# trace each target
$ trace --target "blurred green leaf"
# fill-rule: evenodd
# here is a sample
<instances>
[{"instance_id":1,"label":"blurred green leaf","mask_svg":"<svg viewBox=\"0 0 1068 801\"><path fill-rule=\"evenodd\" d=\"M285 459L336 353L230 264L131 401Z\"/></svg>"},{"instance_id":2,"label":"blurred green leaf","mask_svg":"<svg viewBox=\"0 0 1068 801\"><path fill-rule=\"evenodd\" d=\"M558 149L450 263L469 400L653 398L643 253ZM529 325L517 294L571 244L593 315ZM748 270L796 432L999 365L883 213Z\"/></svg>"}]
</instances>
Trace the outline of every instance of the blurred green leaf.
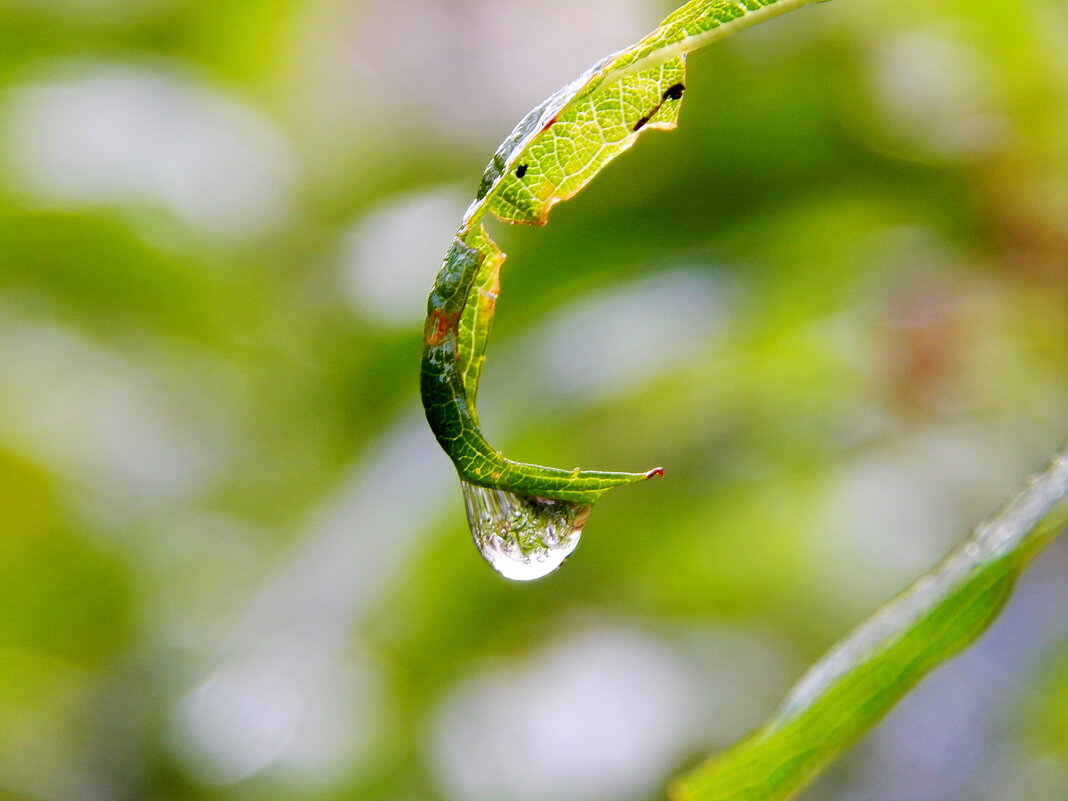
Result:
<instances>
[{"instance_id":1,"label":"blurred green leaf","mask_svg":"<svg viewBox=\"0 0 1068 801\"><path fill-rule=\"evenodd\" d=\"M816 776L843 749L872 726L925 675L977 638L994 620L1010 596L1015 582L1032 557L1068 524L1068 450L1056 455L1046 473L1030 479L1026 488L927 574L873 615L833 649L802 678L776 714L749 738L678 780L672 787L672 796L679 801L779 801L790 798Z\"/></svg>"}]
</instances>

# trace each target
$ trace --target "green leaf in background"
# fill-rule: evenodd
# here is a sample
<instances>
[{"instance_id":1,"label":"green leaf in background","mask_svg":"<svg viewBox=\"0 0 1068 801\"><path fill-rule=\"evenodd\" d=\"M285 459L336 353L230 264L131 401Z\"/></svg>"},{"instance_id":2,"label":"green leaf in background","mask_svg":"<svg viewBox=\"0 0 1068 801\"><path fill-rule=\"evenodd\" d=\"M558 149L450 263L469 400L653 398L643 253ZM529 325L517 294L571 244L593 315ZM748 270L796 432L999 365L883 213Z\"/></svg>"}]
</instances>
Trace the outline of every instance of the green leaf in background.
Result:
<instances>
[{"instance_id":1,"label":"green leaf in background","mask_svg":"<svg viewBox=\"0 0 1068 801\"><path fill-rule=\"evenodd\" d=\"M513 461L491 447L481 435L475 401L499 287L499 271L505 257L481 223L488 211L501 221L544 225L552 206L578 192L618 155L630 147L643 129L674 129L685 89L685 54L759 22L813 2L807 0L691 0L663 21L657 29L628 49L607 57L528 113L499 148L486 169L475 201L469 208L438 275L428 304L421 377L422 399L431 428L458 470L474 540L489 563L506 577L523 580L541 577L555 569L576 547L591 506L607 489L663 474L661 467L637 473L550 468Z\"/></svg>"},{"instance_id":2,"label":"green leaf in background","mask_svg":"<svg viewBox=\"0 0 1068 801\"><path fill-rule=\"evenodd\" d=\"M977 638L994 620L1010 596L1016 579L1038 551L1052 540L1068 522L1068 450L1056 455L1046 473L1031 479L1023 491L977 530L932 570L873 615L833 649L802 678L773 717L744 741L689 773L672 786L671 796L678 801L783 801L804 787L843 749L882 718L920 679Z\"/></svg>"}]
</instances>

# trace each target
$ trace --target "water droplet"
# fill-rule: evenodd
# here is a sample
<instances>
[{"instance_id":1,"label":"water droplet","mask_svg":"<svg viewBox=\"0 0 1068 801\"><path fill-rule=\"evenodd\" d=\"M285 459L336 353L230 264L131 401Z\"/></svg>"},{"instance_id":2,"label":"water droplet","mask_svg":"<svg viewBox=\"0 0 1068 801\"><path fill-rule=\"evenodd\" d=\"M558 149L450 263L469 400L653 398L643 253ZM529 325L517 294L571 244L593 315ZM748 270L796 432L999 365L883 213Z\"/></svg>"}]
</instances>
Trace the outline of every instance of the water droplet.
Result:
<instances>
[{"instance_id":1,"label":"water droplet","mask_svg":"<svg viewBox=\"0 0 1068 801\"><path fill-rule=\"evenodd\" d=\"M522 581L537 579L555 570L577 546L591 507L575 502L520 495L509 492L479 486L460 480L474 542L493 568L507 578Z\"/></svg>"}]
</instances>

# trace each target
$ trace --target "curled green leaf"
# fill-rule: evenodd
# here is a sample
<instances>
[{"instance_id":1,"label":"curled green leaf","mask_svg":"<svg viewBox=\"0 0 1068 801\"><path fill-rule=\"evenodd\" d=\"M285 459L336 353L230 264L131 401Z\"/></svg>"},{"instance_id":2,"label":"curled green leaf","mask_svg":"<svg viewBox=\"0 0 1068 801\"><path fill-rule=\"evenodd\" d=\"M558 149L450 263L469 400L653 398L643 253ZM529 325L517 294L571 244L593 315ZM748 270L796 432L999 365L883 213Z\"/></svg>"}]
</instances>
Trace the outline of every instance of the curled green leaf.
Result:
<instances>
[{"instance_id":1,"label":"curled green leaf","mask_svg":"<svg viewBox=\"0 0 1068 801\"><path fill-rule=\"evenodd\" d=\"M498 149L484 173L479 190L449 248L428 302L420 387L428 423L459 473L476 544L494 567L511 578L534 579L553 570L576 545L591 505L608 489L663 474L661 467L633 473L544 467L511 460L490 446L481 434L475 400L499 287L499 271L505 257L481 223L487 213L508 223L545 224L552 206L578 192L644 131L674 129L685 94L685 54L750 26L816 0L691 0L663 21L653 32L629 48L604 59L528 113Z\"/></svg>"}]
</instances>

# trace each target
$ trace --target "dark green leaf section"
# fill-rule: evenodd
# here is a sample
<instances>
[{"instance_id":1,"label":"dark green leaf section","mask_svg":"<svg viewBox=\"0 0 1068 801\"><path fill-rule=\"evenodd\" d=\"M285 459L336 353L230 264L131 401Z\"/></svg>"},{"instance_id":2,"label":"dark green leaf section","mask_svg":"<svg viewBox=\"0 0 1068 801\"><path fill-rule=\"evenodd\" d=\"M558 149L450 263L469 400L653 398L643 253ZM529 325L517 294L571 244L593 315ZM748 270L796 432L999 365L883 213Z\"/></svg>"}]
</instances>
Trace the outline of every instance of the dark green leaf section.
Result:
<instances>
[{"instance_id":1,"label":"dark green leaf section","mask_svg":"<svg viewBox=\"0 0 1068 801\"><path fill-rule=\"evenodd\" d=\"M725 753L713 758L673 784L671 795L677 801L783 801L805 786L839 752L879 721L922 677L976 639L996 617L1010 595L1016 579L1034 555L1068 523L1068 452L1061 452L1044 474L1031 480L1024 490L926 575L882 608L837 646L800 681L777 713L758 731Z\"/></svg>"}]
</instances>

